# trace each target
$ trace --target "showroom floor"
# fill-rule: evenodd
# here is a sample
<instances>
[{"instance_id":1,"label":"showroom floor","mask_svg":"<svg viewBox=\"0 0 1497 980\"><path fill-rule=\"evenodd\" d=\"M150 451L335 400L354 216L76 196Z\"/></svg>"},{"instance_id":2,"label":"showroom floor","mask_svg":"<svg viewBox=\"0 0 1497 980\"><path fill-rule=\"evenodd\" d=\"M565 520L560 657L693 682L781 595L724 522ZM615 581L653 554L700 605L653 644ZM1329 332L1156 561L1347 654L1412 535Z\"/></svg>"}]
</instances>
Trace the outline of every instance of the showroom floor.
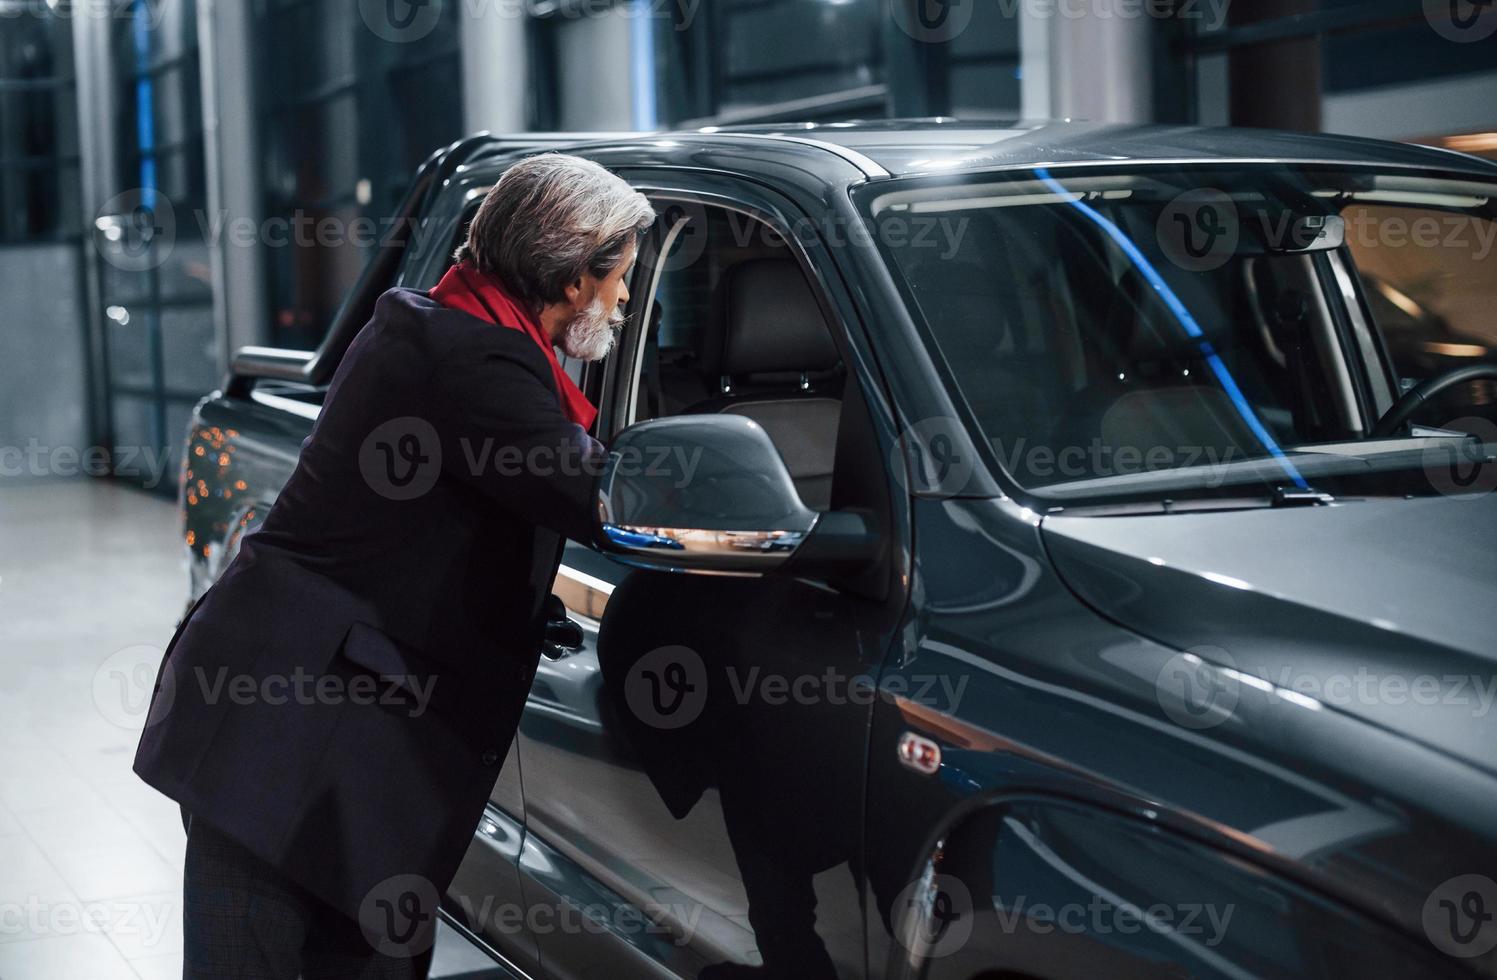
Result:
<instances>
[{"instance_id":1,"label":"showroom floor","mask_svg":"<svg viewBox=\"0 0 1497 980\"><path fill-rule=\"evenodd\" d=\"M152 980L181 977L181 869L185 838L177 806L145 785L130 770L145 702L163 646L183 609L186 590L175 505L169 500L106 481L83 480L0 486L0 642L4 675L0 683L0 939L0 980ZM444 931L432 977L477 977L484 960L455 934Z\"/></svg>"}]
</instances>

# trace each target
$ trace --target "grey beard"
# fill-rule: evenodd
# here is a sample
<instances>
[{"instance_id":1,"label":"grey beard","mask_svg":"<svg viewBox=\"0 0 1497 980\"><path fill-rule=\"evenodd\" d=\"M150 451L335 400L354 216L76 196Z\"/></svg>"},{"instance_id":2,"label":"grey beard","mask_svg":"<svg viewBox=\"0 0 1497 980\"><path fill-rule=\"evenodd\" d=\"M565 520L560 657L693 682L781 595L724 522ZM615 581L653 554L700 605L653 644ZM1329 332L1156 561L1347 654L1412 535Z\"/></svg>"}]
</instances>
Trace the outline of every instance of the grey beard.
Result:
<instances>
[{"instance_id":1,"label":"grey beard","mask_svg":"<svg viewBox=\"0 0 1497 980\"><path fill-rule=\"evenodd\" d=\"M622 325L625 317L616 310L609 312L604 310L600 300L595 300L588 307L574 315L567 323L562 331L561 346L566 356L586 361L596 361L602 359L610 350L613 344L617 328Z\"/></svg>"}]
</instances>

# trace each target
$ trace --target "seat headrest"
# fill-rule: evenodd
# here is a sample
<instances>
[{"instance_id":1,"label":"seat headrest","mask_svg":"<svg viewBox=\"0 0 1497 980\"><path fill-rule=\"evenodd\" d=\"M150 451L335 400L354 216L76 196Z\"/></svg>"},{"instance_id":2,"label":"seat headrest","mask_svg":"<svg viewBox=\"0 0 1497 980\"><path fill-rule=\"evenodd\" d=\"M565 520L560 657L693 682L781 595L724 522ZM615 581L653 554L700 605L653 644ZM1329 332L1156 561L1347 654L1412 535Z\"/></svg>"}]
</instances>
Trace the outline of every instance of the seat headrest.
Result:
<instances>
[{"instance_id":1,"label":"seat headrest","mask_svg":"<svg viewBox=\"0 0 1497 980\"><path fill-rule=\"evenodd\" d=\"M784 372L820 372L835 368L841 359L821 310L801 268L793 259L770 258L745 261L730 267L724 274L723 332L720 373L731 375Z\"/></svg>"}]
</instances>

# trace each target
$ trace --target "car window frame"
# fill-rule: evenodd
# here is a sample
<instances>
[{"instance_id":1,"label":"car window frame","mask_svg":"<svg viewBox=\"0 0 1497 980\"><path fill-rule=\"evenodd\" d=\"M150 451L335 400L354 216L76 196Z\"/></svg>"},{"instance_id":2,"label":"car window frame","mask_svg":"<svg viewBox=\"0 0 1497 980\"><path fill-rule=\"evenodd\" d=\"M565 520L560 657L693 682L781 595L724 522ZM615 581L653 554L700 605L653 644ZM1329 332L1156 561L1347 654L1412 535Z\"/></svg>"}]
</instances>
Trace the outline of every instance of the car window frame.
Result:
<instances>
[{"instance_id":1,"label":"car window frame","mask_svg":"<svg viewBox=\"0 0 1497 980\"><path fill-rule=\"evenodd\" d=\"M1359 391L1365 416L1365 433L1398 399L1396 374L1389 350L1374 317L1353 257L1344 247L1322 255L1327 293L1340 296L1339 316L1346 318L1343 326L1348 344L1353 354L1360 362Z\"/></svg>"},{"instance_id":2,"label":"car window frame","mask_svg":"<svg viewBox=\"0 0 1497 980\"><path fill-rule=\"evenodd\" d=\"M688 207L717 208L735 212L767 225L785 240L790 255L797 261L832 333L838 352L851 375L853 371L852 330L862 328L861 321L849 322L831 293L826 278L784 216L731 193L702 190L689 186L690 182L647 169L621 170L617 172L656 206L665 201L679 203ZM644 350L644 337L657 296L662 249L673 242L674 238L653 242L647 234L646 245L642 245L631 284L631 299L626 309L629 319L613 353L604 362L597 436L606 443L637 417ZM876 379L883 395L882 378L871 378L860 372L855 380L866 389ZM648 287L635 290L640 283L648 283Z\"/></svg>"}]
</instances>

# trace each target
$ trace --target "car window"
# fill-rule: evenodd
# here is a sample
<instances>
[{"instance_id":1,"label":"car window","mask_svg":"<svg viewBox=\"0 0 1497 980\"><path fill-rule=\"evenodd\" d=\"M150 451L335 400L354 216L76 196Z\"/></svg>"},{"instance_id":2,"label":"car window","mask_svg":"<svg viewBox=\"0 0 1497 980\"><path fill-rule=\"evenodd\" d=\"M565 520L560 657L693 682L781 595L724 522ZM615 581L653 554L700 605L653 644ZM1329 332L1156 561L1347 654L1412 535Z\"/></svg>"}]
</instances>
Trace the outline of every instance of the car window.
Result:
<instances>
[{"instance_id":1,"label":"car window","mask_svg":"<svg viewBox=\"0 0 1497 980\"><path fill-rule=\"evenodd\" d=\"M795 252L775 229L756 218L726 208L694 206L684 209L657 202L663 228L686 220L658 263L659 277L640 340L633 380L627 383L635 421L684 414L721 413L751 417L765 428L786 462L807 505L823 509L829 497L845 370L821 301Z\"/></svg>"},{"instance_id":2,"label":"car window","mask_svg":"<svg viewBox=\"0 0 1497 980\"><path fill-rule=\"evenodd\" d=\"M1264 168L1097 174L1037 170L1021 176L974 178L967 183L895 182L865 194L877 236L1000 468L1027 489L1063 499L1277 492L1279 488L1390 494L1432 492L1420 475L1428 438L1461 438L1459 425L1446 436L1400 427L1390 437L1378 424L1387 408L1368 396L1370 374L1386 372L1376 346L1356 343L1346 296L1334 286L1337 263L1357 265L1370 285L1402 283L1460 328L1383 314L1379 324L1406 334L1388 345L1405 387L1445 371L1450 363L1493 362L1492 325L1474 326L1494 292L1491 258L1374 247L1375 261L1358 252L1358 210L1446 200L1472 228L1467 238L1477 250L1492 219L1497 185L1376 174ZM1460 386L1464 408L1491 412L1490 380ZM1381 241L1390 229L1385 215L1366 233Z\"/></svg>"},{"instance_id":3,"label":"car window","mask_svg":"<svg viewBox=\"0 0 1497 980\"><path fill-rule=\"evenodd\" d=\"M1385 204L1354 204L1343 211L1349 232L1347 239L1375 322L1382 333L1400 393L1448 371L1497 357L1497 221L1456 210ZM1497 422L1497 380L1479 379L1443 392L1418 412L1415 419L1430 426L1445 426L1466 416Z\"/></svg>"}]
</instances>

